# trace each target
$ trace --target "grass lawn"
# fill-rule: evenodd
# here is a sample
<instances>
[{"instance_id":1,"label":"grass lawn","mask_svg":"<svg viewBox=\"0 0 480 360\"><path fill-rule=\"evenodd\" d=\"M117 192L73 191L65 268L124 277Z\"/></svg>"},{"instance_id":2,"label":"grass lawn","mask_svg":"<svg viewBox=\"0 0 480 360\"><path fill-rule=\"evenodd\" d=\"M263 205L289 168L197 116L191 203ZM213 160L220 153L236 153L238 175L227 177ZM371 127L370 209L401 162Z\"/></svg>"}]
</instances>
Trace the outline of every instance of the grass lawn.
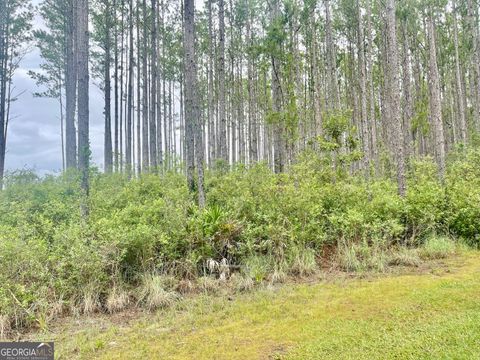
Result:
<instances>
[{"instance_id":1,"label":"grass lawn","mask_svg":"<svg viewBox=\"0 0 480 360\"><path fill-rule=\"evenodd\" d=\"M61 359L325 359L480 359L480 253L471 251L449 259L433 263L415 272L355 278L344 276L327 276L326 280L268 288L232 297L225 295L199 296L181 301L173 308L153 313L135 313L66 320L43 334L30 334L32 338L53 338L56 342L57 353Z\"/></svg>"}]
</instances>

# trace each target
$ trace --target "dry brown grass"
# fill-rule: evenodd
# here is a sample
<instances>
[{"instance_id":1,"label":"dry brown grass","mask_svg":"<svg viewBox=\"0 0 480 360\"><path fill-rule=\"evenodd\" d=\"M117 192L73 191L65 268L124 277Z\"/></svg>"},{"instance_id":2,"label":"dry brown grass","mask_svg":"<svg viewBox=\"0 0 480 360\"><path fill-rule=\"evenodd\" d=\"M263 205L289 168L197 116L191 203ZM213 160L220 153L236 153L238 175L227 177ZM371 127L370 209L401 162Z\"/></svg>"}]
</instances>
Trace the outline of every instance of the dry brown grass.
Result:
<instances>
[{"instance_id":1,"label":"dry brown grass","mask_svg":"<svg viewBox=\"0 0 480 360\"><path fill-rule=\"evenodd\" d=\"M114 286L106 301L106 307L108 312L111 313L122 311L128 307L130 303L130 298L129 293L125 290Z\"/></svg>"}]
</instances>

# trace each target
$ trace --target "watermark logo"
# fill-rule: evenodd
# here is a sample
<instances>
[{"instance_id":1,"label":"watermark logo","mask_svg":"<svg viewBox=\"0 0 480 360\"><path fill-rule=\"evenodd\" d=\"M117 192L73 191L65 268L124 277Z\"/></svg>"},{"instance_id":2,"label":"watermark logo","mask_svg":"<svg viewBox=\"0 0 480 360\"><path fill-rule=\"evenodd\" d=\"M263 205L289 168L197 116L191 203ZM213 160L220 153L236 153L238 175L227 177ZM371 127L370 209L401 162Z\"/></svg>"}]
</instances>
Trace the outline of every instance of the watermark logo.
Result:
<instances>
[{"instance_id":1,"label":"watermark logo","mask_svg":"<svg viewBox=\"0 0 480 360\"><path fill-rule=\"evenodd\" d=\"M0 342L0 360L54 360L54 342Z\"/></svg>"}]
</instances>

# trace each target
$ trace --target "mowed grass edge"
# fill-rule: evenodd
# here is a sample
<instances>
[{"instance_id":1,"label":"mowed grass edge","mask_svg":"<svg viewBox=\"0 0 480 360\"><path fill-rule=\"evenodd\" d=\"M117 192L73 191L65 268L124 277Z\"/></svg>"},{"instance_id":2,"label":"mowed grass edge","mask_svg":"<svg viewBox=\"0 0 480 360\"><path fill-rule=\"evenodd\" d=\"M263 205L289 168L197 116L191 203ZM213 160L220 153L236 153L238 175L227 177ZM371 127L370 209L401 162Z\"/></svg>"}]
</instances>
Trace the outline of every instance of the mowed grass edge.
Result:
<instances>
[{"instance_id":1,"label":"mowed grass edge","mask_svg":"<svg viewBox=\"0 0 480 360\"><path fill-rule=\"evenodd\" d=\"M123 322L117 315L114 319L103 317L67 323L56 327L44 336L55 339L59 359L129 359L138 358L161 359L451 359L480 359L480 252L469 251L435 264L427 271L402 275L370 276L364 279L335 279L325 282L289 284L274 288L268 288L232 297L219 295L199 296L181 301L172 308L154 313L137 313L128 321Z\"/></svg>"}]
</instances>

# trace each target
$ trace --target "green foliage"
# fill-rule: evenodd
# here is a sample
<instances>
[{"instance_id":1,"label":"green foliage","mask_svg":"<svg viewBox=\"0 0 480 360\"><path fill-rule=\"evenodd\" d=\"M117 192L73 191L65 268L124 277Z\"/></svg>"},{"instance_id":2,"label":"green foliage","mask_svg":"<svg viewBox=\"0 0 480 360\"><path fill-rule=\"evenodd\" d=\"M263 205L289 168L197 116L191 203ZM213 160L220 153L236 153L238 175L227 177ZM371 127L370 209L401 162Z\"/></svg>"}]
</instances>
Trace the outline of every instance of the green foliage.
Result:
<instances>
[{"instance_id":1,"label":"green foliage","mask_svg":"<svg viewBox=\"0 0 480 360\"><path fill-rule=\"evenodd\" d=\"M344 134L348 129L351 115L351 111L333 111L325 114L324 127L325 132L327 136L331 138L335 142L340 144L342 134Z\"/></svg>"},{"instance_id":2,"label":"green foliage","mask_svg":"<svg viewBox=\"0 0 480 360\"><path fill-rule=\"evenodd\" d=\"M0 193L0 304L2 314L18 325L44 324L55 311L86 312L104 309L113 312L133 303L152 308L164 306L173 300L173 286L161 284L166 275L191 280L206 273L209 263L231 265L243 273L237 288L251 288L254 282L281 282L289 275L302 276L316 272L318 259L325 249L335 249L339 266L350 271L383 271L388 264L418 264L418 255L424 258L437 258L451 254L453 244L445 237L452 234L478 246L480 229L480 150L460 148L449 160L447 175L444 184L437 179L436 168L431 158L411 163L406 198L398 197L396 184L388 179L374 178L367 182L363 178L345 173L340 178L328 159L308 149L285 174L275 174L264 164L259 163L248 169L241 165L231 171L220 169L206 171L207 204L203 210L197 207L194 195L189 193L183 175L171 172L160 176L150 174L131 181L119 174L105 175L91 170L90 216L87 222L81 221L79 179L75 172L41 178L30 172L17 172L6 178L6 189ZM419 254L409 251L392 255L390 249L405 246L420 246Z\"/></svg>"},{"instance_id":3,"label":"green foliage","mask_svg":"<svg viewBox=\"0 0 480 360\"><path fill-rule=\"evenodd\" d=\"M476 246L480 244L480 162L480 152L477 148L476 150L461 151L454 156L450 168L449 166L446 182L446 199L448 206L446 210L445 218L446 224L455 235L462 237L468 242Z\"/></svg>"},{"instance_id":4,"label":"green foliage","mask_svg":"<svg viewBox=\"0 0 480 360\"><path fill-rule=\"evenodd\" d=\"M405 201L405 212L409 235L409 239L414 242L420 241L427 235L438 229L444 230L442 222L446 206L445 190L442 186L438 179L436 167L431 159L427 160L417 161L412 164L412 173L408 182L408 191Z\"/></svg>"}]
</instances>

